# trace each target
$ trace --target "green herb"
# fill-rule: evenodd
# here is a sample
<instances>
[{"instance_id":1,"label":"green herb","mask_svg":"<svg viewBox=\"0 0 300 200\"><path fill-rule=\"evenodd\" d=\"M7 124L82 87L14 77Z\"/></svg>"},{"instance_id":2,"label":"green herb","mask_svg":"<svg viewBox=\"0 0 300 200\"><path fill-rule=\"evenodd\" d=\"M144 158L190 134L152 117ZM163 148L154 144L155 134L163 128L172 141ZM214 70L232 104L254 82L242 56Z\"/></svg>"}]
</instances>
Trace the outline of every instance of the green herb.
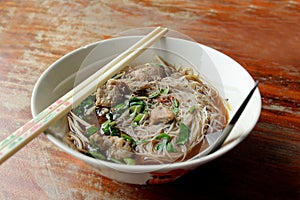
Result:
<instances>
[{"instance_id":1,"label":"green herb","mask_svg":"<svg viewBox=\"0 0 300 200\"><path fill-rule=\"evenodd\" d=\"M137 113L141 113L143 110L143 106L141 105L133 105L135 106L131 106L129 109L129 112L132 113L136 114Z\"/></svg>"},{"instance_id":2,"label":"green herb","mask_svg":"<svg viewBox=\"0 0 300 200\"><path fill-rule=\"evenodd\" d=\"M138 114L134 117L134 118L132 122L132 126L134 126L134 127L138 125L141 120L142 120L146 113L142 114L144 113L140 113Z\"/></svg>"},{"instance_id":3,"label":"green herb","mask_svg":"<svg viewBox=\"0 0 300 200\"><path fill-rule=\"evenodd\" d=\"M90 139L89 143L90 141L90 146L93 148L98 148L98 145L97 147L96 143L94 139Z\"/></svg>"},{"instance_id":4,"label":"green herb","mask_svg":"<svg viewBox=\"0 0 300 200\"><path fill-rule=\"evenodd\" d=\"M106 121L101 125L101 129L105 135L118 136L120 136L120 131L119 129L115 127L116 123L116 121L106 120L108 121Z\"/></svg>"},{"instance_id":5,"label":"green herb","mask_svg":"<svg viewBox=\"0 0 300 200\"><path fill-rule=\"evenodd\" d=\"M170 152L176 153L177 151L177 149L173 147L173 146L169 141L166 146L167 151Z\"/></svg>"},{"instance_id":6,"label":"green herb","mask_svg":"<svg viewBox=\"0 0 300 200\"><path fill-rule=\"evenodd\" d=\"M120 130L118 128L114 127L110 127L110 135L113 136L120 136Z\"/></svg>"},{"instance_id":7,"label":"green herb","mask_svg":"<svg viewBox=\"0 0 300 200\"><path fill-rule=\"evenodd\" d=\"M176 142L177 145L184 144L188 141L189 136L190 132L189 128L185 124L181 122L179 128L180 129L179 132L178 138Z\"/></svg>"},{"instance_id":8,"label":"green herb","mask_svg":"<svg viewBox=\"0 0 300 200\"><path fill-rule=\"evenodd\" d=\"M155 146L155 150L158 150L156 151L163 149L163 144L161 142L159 143Z\"/></svg>"},{"instance_id":9,"label":"green herb","mask_svg":"<svg viewBox=\"0 0 300 200\"><path fill-rule=\"evenodd\" d=\"M130 124L134 127L138 126L138 123L137 122L133 122Z\"/></svg>"},{"instance_id":10,"label":"green herb","mask_svg":"<svg viewBox=\"0 0 300 200\"><path fill-rule=\"evenodd\" d=\"M136 101L129 103L130 107L136 105L138 105L145 106L145 102L141 100L140 101Z\"/></svg>"},{"instance_id":11,"label":"green herb","mask_svg":"<svg viewBox=\"0 0 300 200\"><path fill-rule=\"evenodd\" d=\"M140 122L144 115L145 114L139 113L133 120L133 122Z\"/></svg>"},{"instance_id":12,"label":"green herb","mask_svg":"<svg viewBox=\"0 0 300 200\"><path fill-rule=\"evenodd\" d=\"M128 105L128 103L124 103L126 102L118 104L117 105L113 107L112 111L113 111L112 113L108 113L107 116L108 119L114 119L114 120L121 116L122 113L127 109Z\"/></svg>"},{"instance_id":13,"label":"green herb","mask_svg":"<svg viewBox=\"0 0 300 200\"><path fill-rule=\"evenodd\" d=\"M112 121L109 123L109 127L110 126L112 127L116 125L116 121Z\"/></svg>"},{"instance_id":14,"label":"green herb","mask_svg":"<svg viewBox=\"0 0 300 200\"><path fill-rule=\"evenodd\" d=\"M194 105L190 107L188 111L188 112L192 113L195 109L195 105Z\"/></svg>"},{"instance_id":15,"label":"green herb","mask_svg":"<svg viewBox=\"0 0 300 200\"><path fill-rule=\"evenodd\" d=\"M136 141L136 145L137 145L147 142L149 140L144 139Z\"/></svg>"},{"instance_id":16,"label":"green herb","mask_svg":"<svg viewBox=\"0 0 300 200\"><path fill-rule=\"evenodd\" d=\"M135 115L143 112L145 108L146 104L145 102L140 99L136 98L138 97L134 97L129 100L129 104L130 108L129 107L129 112L131 116L135 116Z\"/></svg>"},{"instance_id":17,"label":"green herb","mask_svg":"<svg viewBox=\"0 0 300 200\"><path fill-rule=\"evenodd\" d=\"M96 152L89 152L85 151L87 152L83 152L84 154L97 159L104 160L107 158L102 154L98 152L94 151Z\"/></svg>"},{"instance_id":18,"label":"green herb","mask_svg":"<svg viewBox=\"0 0 300 200\"><path fill-rule=\"evenodd\" d=\"M179 105L179 103L177 99L172 99L171 102L172 102L172 106L171 109L174 114L177 115L179 111L179 107L178 109Z\"/></svg>"},{"instance_id":19,"label":"green herb","mask_svg":"<svg viewBox=\"0 0 300 200\"><path fill-rule=\"evenodd\" d=\"M155 139L159 139L157 140L162 139L166 139L167 143L168 142L171 140L171 136L165 133L161 133L161 134L155 137Z\"/></svg>"},{"instance_id":20,"label":"green herb","mask_svg":"<svg viewBox=\"0 0 300 200\"><path fill-rule=\"evenodd\" d=\"M118 164L124 164L122 162L114 158L110 158L111 161Z\"/></svg>"},{"instance_id":21,"label":"green herb","mask_svg":"<svg viewBox=\"0 0 300 200\"><path fill-rule=\"evenodd\" d=\"M124 133L121 133L121 137L125 140L131 142L133 142L134 141L131 136L128 135Z\"/></svg>"},{"instance_id":22,"label":"green herb","mask_svg":"<svg viewBox=\"0 0 300 200\"><path fill-rule=\"evenodd\" d=\"M172 105L176 108L180 107L179 106L179 103L177 99L173 99L172 101L171 99Z\"/></svg>"},{"instance_id":23,"label":"green herb","mask_svg":"<svg viewBox=\"0 0 300 200\"><path fill-rule=\"evenodd\" d=\"M108 120L103 123L102 122L101 129L104 133L106 135L110 135L110 125L109 125L111 122L112 121L108 119Z\"/></svg>"},{"instance_id":24,"label":"green herb","mask_svg":"<svg viewBox=\"0 0 300 200\"><path fill-rule=\"evenodd\" d=\"M118 113L121 112L122 112L127 108L127 104L123 103L119 103L121 104L117 104L114 108L114 111Z\"/></svg>"},{"instance_id":25,"label":"green herb","mask_svg":"<svg viewBox=\"0 0 300 200\"><path fill-rule=\"evenodd\" d=\"M96 99L95 95L91 95L89 96L85 99L73 109L71 110L75 113L74 114L78 116L82 119L86 120L86 111L93 106L94 106L95 99Z\"/></svg>"},{"instance_id":26,"label":"green herb","mask_svg":"<svg viewBox=\"0 0 300 200\"><path fill-rule=\"evenodd\" d=\"M170 144L171 138L171 136L165 133L161 133L161 134L155 137L155 139L159 140L161 139L166 140L166 143L165 143L162 141L158 143L155 147L155 150L158 150L163 149L165 144L166 144L166 148L168 152L177 152L177 149L173 147L171 143Z\"/></svg>"},{"instance_id":27,"label":"green herb","mask_svg":"<svg viewBox=\"0 0 300 200\"><path fill-rule=\"evenodd\" d=\"M146 107L146 103L142 100L136 97L134 97L130 99L129 102L129 107L131 107L135 105L140 105L144 107L145 105Z\"/></svg>"},{"instance_id":28,"label":"green herb","mask_svg":"<svg viewBox=\"0 0 300 200\"><path fill-rule=\"evenodd\" d=\"M86 134L84 134L88 137L92 135L98 131L99 129L99 128L95 126L93 126L89 127L86 131Z\"/></svg>"},{"instance_id":29,"label":"green herb","mask_svg":"<svg viewBox=\"0 0 300 200\"><path fill-rule=\"evenodd\" d=\"M131 124L133 126L137 126L142 119L147 115L147 111L144 109L149 105L142 100L136 97L134 97L129 100L129 109L130 117L134 118Z\"/></svg>"},{"instance_id":30,"label":"green herb","mask_svg":"<svg viewBox=\"0 0 300 200\"><path fill-rule=\"evenodd\" d=\"M142 100L136 97L132 97L129 101L129 104L133 102L137 102Z\"/></svg>"},{"instance_id":31,"label":"green herb","mask_svg":"<svg viewBox=\"0 0 300 200\"><path fill-rule=\"evenodd\" d=\"M160 92L159 91L155 91L155 92L150 93L148 97L151 99L151 98L155 98L159 96Z\"/></svg>"},{"instance_id":32,"label":"green herb","mask_svg":"<svg viewBox=\"0 0 300 200\"><path fill-rule=\"evenodd\" d=\"M126 164L129 165L135 165L136 163L134 159L130 158L125 158L123 159Z\"/></svg>"},{"instance_id":33,"label":"green herb","mask_svg":"<svg viewBox=\"0 0 300 200\"><path fill-rule=\"evenodd\" d=\"M160 93L165 95L169 93L169 88L165 89L160 89Z\"/></svg>"},{"instance_id":34,"label":"green herb","mask_svg":"<svg viewBox=\"0 0 300 200\"><path fill-rule=\"evenodd\" d=\"M177 108L173 108L172 111L175 115L177 115L179 111L179 109Z\"/></svg>"}]
</instances>

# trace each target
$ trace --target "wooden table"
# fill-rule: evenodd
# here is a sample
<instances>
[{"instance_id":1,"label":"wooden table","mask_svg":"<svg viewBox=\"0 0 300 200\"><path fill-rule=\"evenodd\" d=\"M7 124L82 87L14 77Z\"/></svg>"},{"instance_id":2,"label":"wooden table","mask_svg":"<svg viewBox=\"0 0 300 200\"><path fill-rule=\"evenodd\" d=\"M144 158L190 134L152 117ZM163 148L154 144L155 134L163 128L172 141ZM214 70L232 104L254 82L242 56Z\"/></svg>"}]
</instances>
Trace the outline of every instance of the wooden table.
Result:
<instances>
[{"instance_id":1,"label":"wooden table","mask_svg":"<svg viewBox=\"0 0 300 200\"><path fill-rule=\"evenodd\" d=\"M1 140L26 122L31 119L30 102L31 94L35 83L44 70L52 63L63 55L81 46L110 37L128 29L161 25L188 35L198 42L214 48L228 55L244 66L255 79L260 81L263 106L259 122L246 140L224 156L203 166L172 183L155 186L138 186L119 183L98 175L92 168L70 156L51 143L43 134L39 136L2 165L0 169L0 199L226 199L300 199L300 50L300 1L239 0L213 1L182 0L176 1L131 0L121 1L104 0L97 2L81 0L73 1L54 1L50 0L32 1L0 1L0 134Z\"/></svg>"}]
</instances>

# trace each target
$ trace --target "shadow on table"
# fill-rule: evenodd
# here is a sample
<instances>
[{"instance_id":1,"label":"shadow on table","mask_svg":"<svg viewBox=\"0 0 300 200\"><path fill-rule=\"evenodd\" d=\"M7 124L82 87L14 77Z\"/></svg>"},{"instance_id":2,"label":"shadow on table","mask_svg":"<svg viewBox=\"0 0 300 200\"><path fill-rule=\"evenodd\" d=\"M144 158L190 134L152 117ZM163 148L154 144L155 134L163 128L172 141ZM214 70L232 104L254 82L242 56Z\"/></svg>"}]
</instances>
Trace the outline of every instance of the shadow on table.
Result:
<instances>
[{"instance_id":1,"label":"shadow on table","mask_svg":"<svg viewBox=\"0 0 300 200\"><path fill-rule=\"evenodd\" d=\"M275 154L271 148L266 148L266 144L257 142L255 137L250 137L233 150L224 156L216 160L206 164L198 168L172 183L161 185L141 186L137 188L142 191L144 199L156 197L159 199L297 199L299 196L299 173L296 169L292 172L285 172L283 163L288 163L292 161L285 160L279 155ZM281 163L271 163L280 160Z\"/></svg>"}]
</instances>

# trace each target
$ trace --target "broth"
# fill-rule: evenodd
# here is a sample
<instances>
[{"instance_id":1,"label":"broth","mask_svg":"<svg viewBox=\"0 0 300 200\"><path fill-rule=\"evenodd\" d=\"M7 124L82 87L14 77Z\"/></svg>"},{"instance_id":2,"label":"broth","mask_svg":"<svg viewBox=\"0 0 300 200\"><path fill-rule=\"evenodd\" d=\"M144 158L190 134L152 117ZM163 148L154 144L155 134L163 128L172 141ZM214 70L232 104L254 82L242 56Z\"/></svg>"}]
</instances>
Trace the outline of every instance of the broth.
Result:
<instances>
[{"instance_id":1,"label":"broth","mask_svg":"<svg viewBox=\"0 0 300 200\"><path fill-rule=\"evenodd\" d=\"M205 139L205 135L222 131L227 124L228 114L223 100L215 89L195 75L191 69L176 69L172 66L161 61L156 63L148 63L141 65L128 67L123 71L107 81L105 85L99 87L95 93L90 96L70 112L68 116L70 131L65 140L71 147L89 156L99 159L122 164L156 164L178 162L185 160L205 149L208 145Z\"/></svg>"}]
</instances>

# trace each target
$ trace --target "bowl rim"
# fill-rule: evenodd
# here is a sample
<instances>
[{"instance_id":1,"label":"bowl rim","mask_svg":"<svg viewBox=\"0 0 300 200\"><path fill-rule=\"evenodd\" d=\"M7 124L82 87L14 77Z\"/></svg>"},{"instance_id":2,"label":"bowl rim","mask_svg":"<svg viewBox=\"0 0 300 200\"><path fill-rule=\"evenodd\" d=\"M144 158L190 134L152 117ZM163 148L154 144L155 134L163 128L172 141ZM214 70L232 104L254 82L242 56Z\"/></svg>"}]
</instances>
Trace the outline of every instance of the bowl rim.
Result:
<instances>
[{"instance_id":1,"label":"bowl rim","mask_svg":"<svg viewBox=\"0 0 300 200\"><path fill-rule=\"evenodd\" d=\"M69 147L62 142L54 136L46 131L43 132L46 137L53 143L61 149L73 156L85 162L91 163L97 165L105 166L111 168L121 171L133 173L142 173L152 171L162 170L167 169L169 170L179 168L184 168L188 166L192 166L196 167L200 164L203 164L219 157L231 150L245 139L249 135L251 131L255 126L259 119L262 105L259 89L257 89L253 96L255 96L257 101L257 113L254 117L253 122L249 128L242 135L237 138L216 151L208 155L192 160L190 160L165 164L138 165L117 164L107 161L99 160L85 155ZM31 98L31 112L34 117L38 114L36 108L35 109L36 100L35 98L38 92L37 89L49 72L59 65L60 62L66 58L73 55L77 52L84 50L88 48L92 48L99 44L118 40L122 40L130 38L139 38L143 36L123 36L121 37L111 38L91 43L84 46L78 48L64 55L51 64L41 75L36 82L34 86ZM179 38L165 37L166 39L171 40L184 40L184 42L192 43L194 45L199 45L204 49L211 52L224 57L237 64L243 70L249 75L253 82L255 82L247 70L234 60L228 56L217 50L200 43Z\"/></svg>"}]
</instances>

